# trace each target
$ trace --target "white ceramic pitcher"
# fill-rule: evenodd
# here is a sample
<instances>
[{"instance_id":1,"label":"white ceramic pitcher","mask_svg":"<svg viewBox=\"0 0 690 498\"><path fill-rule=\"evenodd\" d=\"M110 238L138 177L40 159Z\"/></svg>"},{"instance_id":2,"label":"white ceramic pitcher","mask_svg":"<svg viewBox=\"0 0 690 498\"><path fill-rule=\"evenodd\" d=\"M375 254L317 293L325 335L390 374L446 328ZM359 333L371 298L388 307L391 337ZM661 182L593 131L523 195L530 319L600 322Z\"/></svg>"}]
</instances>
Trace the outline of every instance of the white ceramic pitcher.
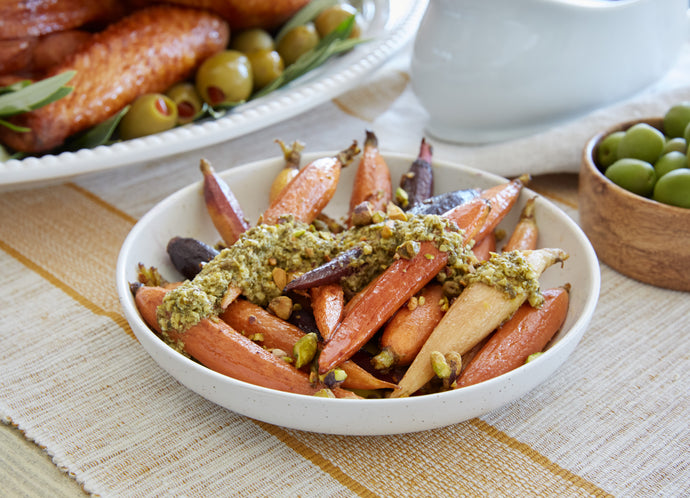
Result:
<instances>
[{"instance_id":1,"label":"white ceramic pitcher","mask_svg":"<svg viewBox=\"0 0 690 498\"><path fill-rule=\"evenodd\" d=\"M411 65L412 88L429 115L428 132L437 138L454 142L481 143L505 140L534 133L567 119L632 95L654 82L671 68L688 37L688 0L430 0L415 40Z\"/></svg>"}]
</instances>

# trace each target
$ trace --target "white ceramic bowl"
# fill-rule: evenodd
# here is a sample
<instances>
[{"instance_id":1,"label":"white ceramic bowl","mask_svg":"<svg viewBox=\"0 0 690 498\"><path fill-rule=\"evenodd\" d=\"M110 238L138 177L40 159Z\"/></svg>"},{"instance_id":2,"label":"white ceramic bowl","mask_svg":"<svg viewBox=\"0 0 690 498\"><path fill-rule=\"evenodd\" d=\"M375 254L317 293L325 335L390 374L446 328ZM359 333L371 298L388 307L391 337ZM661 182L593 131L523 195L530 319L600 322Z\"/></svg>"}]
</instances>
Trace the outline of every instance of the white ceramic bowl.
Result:
<instances>
[{"instance_id":1,"label":"white ceramic bowl","mask_svg":"<svg viewBox=\"0 0 690 498\"><path fill-rule=\"evenodd\" d=\"M137 263L158 267L169 279L180 278L166 257L166 244L175 235L195 237L214 244L219 238L205 210L199 182L181 190L159 203L136 224L124 242L118 260L116 277L119 297L127 319L143 347L160 366L181 383L202 396L226 408L255 419L290 428L315 432L354 435L378 435L411 432L441 427L479 416L519 398L549 377L574 350L590 321L599 296L600 278L598 260L586 236L566 214L544 198L537 198L536 216L541 229L539 245L543 247L559 247L568 251L570 257L562 268L558 265L547 270L541 280L543 288L571 283L570 306L565 324L544 355L509 373L483 383L450 392L400 399L379 399L365 400L331 399L286 393L259 387L221 375L181 355L169 347L150 330L138 314L128 283L136 281ZM249 219L254 222L266 206L270 181L283 165L283 158L276 158L226 170L221 174L236 195ZM500 177L458 165L435 163L435 183L446 191L474 186L487 187L506 181ZM343 170L338 191L326 210L327 214L339 216L346 212L355 169L354 165ZM395 183L415 158L390 154L385 154ZM508 229L513 226L525 201L538 194L525 189L517 206L501 226ZM305 155L305 162L326 153Z\"/></svg>"},{"instance_id":2,"label":"white ceramic bowl","mask_svg":"<svg viewBox=\"0 0 690 498\"><path fill-rule=\"evenodd\" d=\"M510 139L534 133L602 106L628 97L652 84L672 67L688 37L688 0L482 0L430 0L416 37L411 65L411 86L429 115L428 132L437 138L457 142L490 142Z\"/></svg>"}]
</instances>

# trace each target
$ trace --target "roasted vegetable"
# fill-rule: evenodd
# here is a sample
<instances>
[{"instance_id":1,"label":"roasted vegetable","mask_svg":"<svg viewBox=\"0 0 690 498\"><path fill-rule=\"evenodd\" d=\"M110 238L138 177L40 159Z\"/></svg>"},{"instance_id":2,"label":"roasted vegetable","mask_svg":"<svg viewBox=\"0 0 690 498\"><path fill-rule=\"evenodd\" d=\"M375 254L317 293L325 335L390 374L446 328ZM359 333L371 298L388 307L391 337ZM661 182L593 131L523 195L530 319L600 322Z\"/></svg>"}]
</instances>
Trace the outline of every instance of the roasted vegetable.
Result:
<instances>
[{"instance_id":1,"label":"roasted vegetable","mask_svg":"<svg viewBox=\"0 0 690 498\"><path fill-rule=\"evenodd\" d=\"M199 165L203 175L203 189L205 205L212 221L224 242L227 246L231 246L240 236L245 231L250 227L249 223L245 218L241 207L234 194L224 180L217 175L209 162L202 158Z\"/></svg>"},{"instance_id":2,"label":"roasted vegetable","mask_svg":"<svg viewBox=\"0 0 690 498\"><path fill-rule=\"evenodd\" d=\"M173 237L168 243L166 249L171 261L177 270L187 279L193 279L200 270L203 264L214 258L219 253L216 249L194 238L178 237Z\"/></svg>"},{"instance_id":3,"label":"roasted vegetable","mask_svg":"<svg viewBox=\"0 0 690 498\"><path fill-rule=\"evenodd\" d=\"M521 289L513 295L496 286L479 281L469 284L454 302L434 330L392 394L392 398L410 396L427 383L434 375L430 357L432 350L445 354L452 351L462 354L468 351L476 344L513 315L528 298L528 293ZM555 263L565 261L568 256L564 251L556 249L543 249L525 252L524 256L532 277L536 279L546 268Z\"/></svg>"},{"instance_id":4,"label":"roasted vegetable","mask_svg":"<svg viewBox=\"0 0 690 498\"><path fill-rule=\"evenodd\" d=\"M401 177L400 186L406 194L407 202L400 206L404 209L409 209L431 197L434 189L434 182L432 166L432 146L423 138L421 141L420 150L417 159L413 162L408 171Z\"/></svg>"}]
</instances>

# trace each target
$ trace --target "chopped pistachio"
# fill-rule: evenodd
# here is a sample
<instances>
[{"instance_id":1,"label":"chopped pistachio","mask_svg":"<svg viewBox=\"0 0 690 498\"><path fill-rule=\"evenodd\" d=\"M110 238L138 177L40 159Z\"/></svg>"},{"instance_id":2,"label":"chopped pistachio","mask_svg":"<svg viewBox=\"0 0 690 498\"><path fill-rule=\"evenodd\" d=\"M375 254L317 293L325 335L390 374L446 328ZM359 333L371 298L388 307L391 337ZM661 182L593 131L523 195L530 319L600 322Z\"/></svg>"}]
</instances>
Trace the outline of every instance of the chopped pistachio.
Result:
<instances>
[{"instance_id":1,"label":"chopped pistachio","mask_svg":"<svg viewBox=\"0 0 690 498\"><path fill-rule=\"evenodd\" d=\"M275 267L272 272L272 277L274 282L279 289L284 289L288 282L287 272L283 269L279 267Z\"/></svg>"},{"instance_id":2,"label":"chopped pistachio","mask_svg":"<svg viewBox=\"0 0 690 498\"><path fill-rule=\"evenodd\" d=\"M318 397L332 398L336 398L335 394L329 389L324 388L320 390L313 394L313 396Z\"/></svg>"},{"instance_id":3,"label":"chopped pistachio","mask_svg":"<svg viewBox=\"0 0 690 498\"><path fill-rule=\"evenodd\" d=\"M301 368L302 366L306 365L312 361L317 351L318 339L316 333L308 333L299 339L293 346L293 356L295 360L294 366L297 368Z\"/></svg>"},{"instance_id":4,"label":"chopped pistachio","mask_svg":"<svg viewBox=\"0 0 690 498\"><path fill-rule=\"evenodd\" d=\"M386 209L386 213L389 219L397 220L402 221L407 221L407 216L403 210L398 206L391 202L388 202Z\"/></svg>"},{"instance_id":5,"label":"chopped pistachio","mask_svg":"<svg viewBox=\"0 0 690 498\"><path fill-rule=\"evenodd\" d=\"M329 371L325 374L319 375L319 380L323 383L330 388L332 388L338 385L344 381L347 377L347 373L343 370L339 368L336 368Z\"/></svg>"},{"instance_id":6,"label":"chopped pistachio","mask_svg":"<svg viewBox=\"0 0 690 498\"><path fill-rule=\"evenodd\" d=\"M270 301L268 304L268 309L274 314L278 317L286 321L290 316L292 312L292 301L289 297L285 296L278 296Z\"/></svg>"},{"instance_id":7,"label":"chopped pistachio","mask_svg":"<svg viewBox=\"0 0 690 498\"><path fill-rule=\"evenodd\" d=\"M410 298L408 302L407 307L410 311L413 311L418 307L419 303L419 299L415 296L414 296Z\"/></svg>"},{"instance_id":8,"label":"chopped pistachio","mask_svg":"<svg viewBox=\"0 0 690 498\"><path fill-rule=\"evenodd\" d=\"M451 368L446 359L442 353L438 351L432 351L430 355L430 359L432 368L436 376L441 379L445 379L449 377L451 373Z\"/></svg>"},{"instance_id":9,"label":"chopped pistachio","mask_svg":"<svg viewBox=\"0 0 690 498\"><path fill-rule=\"evenodd\" d=\"M350 221L353 226L363 226L371 224L373 219L374 214L370 203L365 201L355 206L350 217Z\"/></svg>"},{"instance_id":10,"label":"chopped pistachio","mask_svg":"<svg viewBox=\"0 0 690 498\"><path fill-rule=\"evenodd\" d=\"M407 240L397 247L396 252L401 258L407 259L411 259L415 257L419 253L420 247L420 243L412 240Z\"/></svg>"},{"instance_id":11,"label":"chopped pistachio","mask_svg":"<svg viewBox=\"0 0 690 498\"><path fill-rule=\"evenodd\" d=\"M372 357L371 362L375 369L380 370L385 370L391 367L395 361L395 357L393 353L387 348L383 348L379 353Z\"/></svg>"},{"instance_id":12,"label":"chopped pistachio","mask_svg":"<svg viewBox=\"0 0 690 498\"><path fill-rule=\"evenodd\" d=\"M394 194L394 198L396 203L403 208L407 208L409 204L409 196L407 192L402 188L398 187Z\"/></svg>"}]
</instances>

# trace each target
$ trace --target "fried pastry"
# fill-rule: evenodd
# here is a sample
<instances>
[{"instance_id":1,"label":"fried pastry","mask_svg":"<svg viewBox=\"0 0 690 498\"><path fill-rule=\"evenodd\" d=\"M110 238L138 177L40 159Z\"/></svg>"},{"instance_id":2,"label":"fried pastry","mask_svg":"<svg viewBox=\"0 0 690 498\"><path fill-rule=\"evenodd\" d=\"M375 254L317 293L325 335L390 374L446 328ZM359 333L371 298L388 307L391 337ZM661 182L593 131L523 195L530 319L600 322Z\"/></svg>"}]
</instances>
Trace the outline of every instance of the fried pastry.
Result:
<instances>
[{"instance_id":1,"label":"fried pastry","mask_svg":"<svg viewBox=\"0 0 690 498\"><path fill-rule=\"evenodd\" d=\"M96 34L63 63L52 68L46 76L50 76L70 70L76 70L76 75L68 84L74 88L68 96L35 111L15 116L12 122L31 130L22 134L0 126L0 142L14 150L35 154L46 152L63 144L68 137L98 124L114 115L140 95L152 92L163 92L173 84L188 77L203 60L226 47L229 39L229 29L227 23L214 14L200 10L171 6L153 6L135 12Z\"/></svg>"},{"instance_id":2,"label":"fried pastry","mask_svg":"<svg viewBox=\"0 0 690 498\"><path fill-rule=\"evenodd\" d=\"M126 2L115 0L19 0L0 0L0 39L14 39L30 37L36 37L51 33L77 28L92 23L108 23L122 16L126 11Z\"/></svg>"},{"instance_id":3,"label":"fried pastry","mask_svg":"<svg viewBox=\"0 0 690 498\"><path fill-rule=\"evenodd\" d=\"M284 23L301 8L310 2L308 0L133 0L140 3L163 2L209 10L216 13L226 20L232 29L240 29L258 27L266 29L273 29Z\"/></svg>"}]
</instances>

